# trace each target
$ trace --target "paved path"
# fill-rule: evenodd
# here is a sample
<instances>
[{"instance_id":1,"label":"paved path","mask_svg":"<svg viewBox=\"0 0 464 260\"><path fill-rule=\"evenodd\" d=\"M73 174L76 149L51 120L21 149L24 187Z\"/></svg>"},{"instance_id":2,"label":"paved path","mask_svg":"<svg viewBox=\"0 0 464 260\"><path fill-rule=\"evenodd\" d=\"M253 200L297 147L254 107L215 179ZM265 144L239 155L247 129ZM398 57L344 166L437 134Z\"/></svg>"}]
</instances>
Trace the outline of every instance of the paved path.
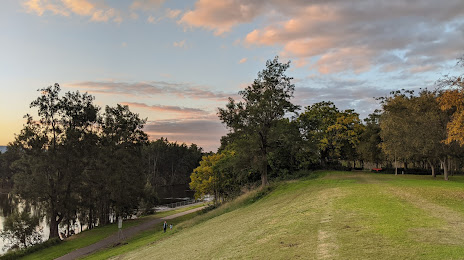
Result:
<instances>
[{"instance_id":1,"label":"paved path","mask_svg":"<svg viewBox=\"0 0 464 260\"><path fill-rule=\"evenodd\" d=\"M83 248L77 249L56 259L61 260L67 260L76 259L92 253L96 251L107 247L115 244L119 242L117 231L116 233L98 242ZM204 208L204 207L197 208L175 214L161 218L156 219L145 222L139 225L128 228L123 230L124 239L128 239L133 236L140 232L148 229L159 223L161 223L165 220L173 219L190 213L198 211Z\"/></svg>"}]
</instances>

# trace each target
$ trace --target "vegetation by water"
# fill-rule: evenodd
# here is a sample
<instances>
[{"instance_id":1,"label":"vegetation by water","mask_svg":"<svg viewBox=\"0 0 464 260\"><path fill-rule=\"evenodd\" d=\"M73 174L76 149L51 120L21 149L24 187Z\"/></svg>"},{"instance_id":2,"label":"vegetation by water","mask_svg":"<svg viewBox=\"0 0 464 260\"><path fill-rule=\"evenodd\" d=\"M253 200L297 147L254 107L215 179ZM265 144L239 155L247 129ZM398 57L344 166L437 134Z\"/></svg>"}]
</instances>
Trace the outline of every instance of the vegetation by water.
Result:
<instances>
[{"instance_id":1,"label":"vegetation by water","mask_svg":"<svg viewBox=\"0 0 464 260\"><path fill-rule=\"evenodd\" d=\"M215 259L233 258L240 259L435 259L460 259L464 253L464 235L461 231L464 223L464 178L460 176L447 182L428 176L399 175L399 176L357 172L321 172L322 178L283 182L278 184L266 195L253 203L247 203L249 197L232 202L234 206L227 204L210 213L212 217L199 216L188 221L185 228L174 235L149 243L143 248L118 256L118 259Z\"/></svg>"},{"instance_id":2,"label":"vegetation by water","mask_svg":"<svg viewBox=\"0 0 464 260\"><path fill-rule=\"evenodd\" d=\"M351 109L341 110L328 100L302 107L291 102L295 87L286 72L291 62L283 63L276 57L268 62L251 85L239 92L240 100L230 98L225 108L219 108L218 117L231 131L221 138L221 145L217 153L203 154L202 149L193 144L189 146L170 143L164 138L150 142L143 128L146 121L121 104L114 107L106 106L102 114L94 102L94 97L86 93L69 92L61 96L59 84L41 89L39 97L30 104L38 113L38 120L27 114L25 126L8 147L8 151L0 156L2 179L14 184L14 191L20 198L40 209L38 213L50 222L50 237L58 237L59 225L70 227L77 219L81 223L88 223L88 227L107 224L110 216L130 216L141 209L150 210L157 200L156 187L161 184L185 183L189 181L197 196L214 195L216 206L222 202L229 201L260 184L264 188L255 199L265 196L270 182L298 177L317 169L334 169L373 168L377 171L396 172L401 165L401 172L429 173L434 177L442 172L444 181L464 170L464 127L461 120L464 114L464 76L446 76L439 81L441 87L434 90L423 89L418 93L406 90L393 91L388 96L378 98L383 111L375 111L362 123L357 112ZM386 207L392 212L400 212L401 205L394 204L399 198L412 196L392 187L385 195L385 199L395 196ZM326 204L335 203L345 194L331 198L332 193L316 193L313 200L329 199ZM247 244L270 240L259 231L253 229L258 237L251 236ZM320 236L329 240L332 233L328 230ZM369 205L347 203L342 209L351 204L362 209ZM433 226L435 222L418 218ZM464 67L464 57L457 63ZM366 196L376 192L366 189ZM330 244L323 251L333 251ZM268 223L280 227L278 221ZM343 184L357 180L343 180ZM298 247L294 242L287 247ZM425 199L421 194L415 200ZM258 223L250 219L249 223Z\"/></svg>"},{"instance_id":3,"label":"vegetation by water","mask_svg":"<svg viewBox=\"0 0 464 260\"><path fill-rule=\"evenodd\" d=\"M82 232L65 240L60 243L41 250L28 254L20 259L54 259L64 255L74 250L88 246L118 232L117 224L110 224L105 226ZM159 218L186 211L198 207L198 205L195 206L187 207L169 211L161 212L151 215L136 219L125 221L123 223L123 230L140 224L146 221L152 220L154 218ZM8 255L6 255L4 259L8 259Z\"/></svg>"}]
</instances>

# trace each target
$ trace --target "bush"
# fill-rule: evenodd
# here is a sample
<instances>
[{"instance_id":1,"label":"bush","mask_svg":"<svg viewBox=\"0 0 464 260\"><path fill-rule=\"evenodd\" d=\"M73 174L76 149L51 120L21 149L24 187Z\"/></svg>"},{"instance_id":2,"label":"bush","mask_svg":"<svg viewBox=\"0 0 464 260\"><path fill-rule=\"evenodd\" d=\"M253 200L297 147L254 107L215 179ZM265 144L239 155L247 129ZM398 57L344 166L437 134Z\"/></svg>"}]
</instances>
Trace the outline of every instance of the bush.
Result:
<instances>
[{"instance_id":1,"label":"bush","mask_svg":"<svg viewBox=\"0 0 464 260\"><path fill-rule=\"evenodd\" d=\"M58 238L52 238L42 243L23 249L12 251L0 256L0 259L11 260L20 258L33 253L40 250L47 248L60 243L63 242Z\"/></svg>"}]
</instances>

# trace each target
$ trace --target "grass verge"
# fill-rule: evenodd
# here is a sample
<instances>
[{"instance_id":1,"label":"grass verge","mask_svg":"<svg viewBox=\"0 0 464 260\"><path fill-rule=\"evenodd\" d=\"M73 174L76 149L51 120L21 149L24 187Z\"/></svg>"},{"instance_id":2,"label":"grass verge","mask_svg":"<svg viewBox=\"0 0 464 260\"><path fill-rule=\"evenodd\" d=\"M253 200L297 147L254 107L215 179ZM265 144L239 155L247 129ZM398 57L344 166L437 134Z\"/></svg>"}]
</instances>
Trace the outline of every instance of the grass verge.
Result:
<instances>
[{"instance_id":1,"label":"grass verge","mask_svg":"<svg viewBox=\"0 0 464 260\"><path fill-rule=\"evenodd\" d=\"M87 230L80 233L65 240L58 244L27 255L20 259L53 259L67 254L74 250L88 246L101 240L119 231L116 224L110 224L105 226L96 228L91 230ZM133 226L137 225L154 218L159 218L189 210L200 206L202 205L197 205L189 207L169 211L159 212L152 215L146 216L136 219L124 221L123 230Z\"/></svg>"}]
</instances>

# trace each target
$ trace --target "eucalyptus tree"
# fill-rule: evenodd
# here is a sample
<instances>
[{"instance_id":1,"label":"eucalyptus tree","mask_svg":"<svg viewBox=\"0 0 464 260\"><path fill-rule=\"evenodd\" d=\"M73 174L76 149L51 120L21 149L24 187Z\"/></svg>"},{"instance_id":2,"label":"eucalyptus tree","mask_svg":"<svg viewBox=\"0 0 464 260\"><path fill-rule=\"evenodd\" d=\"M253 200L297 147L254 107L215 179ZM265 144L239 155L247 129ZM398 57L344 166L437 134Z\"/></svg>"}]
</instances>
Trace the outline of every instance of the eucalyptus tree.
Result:
<instances>
[{"instance_id":1,"label":"eucalyptus tree","mask_svg":"<svg viewBox=\"0 0 464 260\"><path fill-rule=\"evenodd\" d=\"M296 111L298 107L290 102L294 92L294 86L291 82L292 78L284 74L289 67L290 63L280 63L277 56L273 59L266 62L266 68L260 72L254 82L239 93L244 101L236 102L231 97L225 108L219 108L219 117L224 124L233 132L243 134L257 141L258 147L249 147L249 153L254 155L258 160L261 176L261 182L263 186L268 185L268 158L271 146L271 138L272 130L280 119L284 118L287 113L291 113Z\"/></svg>"},{"instance_id":2,"label":"eucalyptus tree","mask_svg":"<svg viewBox=\"0 0 464 260\"><path fill-rule=\"evenodd\" d=\"M41 95L31 103L31 107L38 109L39 120L35 120L32 116L26 115L27 121L20 133L10 146L19 148L21 158L12 164L15 171L14 180L16 193L22 198L44 208L50 223L50 237L58 237L58 226L65 217L76 211L78 198L78 191L82 178L82 174L86 167L85 160L87 148L91 145L87 140L87 136L95 136L94 127L97 122L98 107L93 104L93 96L76 92L67 92L64 97L60 97L60 86L56 84L39 90Z\"/></svg>"},{"instance_id":3,"label":"eucalyptus tree","mask_svg":"<svg viewBox=\"0 0 464 260\"><path fill-rule=\"evenodd\" d=\"M143 165L142 148L148 141L148 136L143 130L146 120L139 117L139 115L130 111L128 106L123 106L119 104L115 107L106 106L102 121L101 140L101 145L102 153L100 161L100 170L105 178L106 192L105 197L108 199L103 207L104 210L108 210L110 205L117 215L130 216L137 209L139 201L143 196L144 187L147 179L144 173ZM104 222L108 219L105 215L109 212L104 212Z\"/></svg>"}]
</instances>

